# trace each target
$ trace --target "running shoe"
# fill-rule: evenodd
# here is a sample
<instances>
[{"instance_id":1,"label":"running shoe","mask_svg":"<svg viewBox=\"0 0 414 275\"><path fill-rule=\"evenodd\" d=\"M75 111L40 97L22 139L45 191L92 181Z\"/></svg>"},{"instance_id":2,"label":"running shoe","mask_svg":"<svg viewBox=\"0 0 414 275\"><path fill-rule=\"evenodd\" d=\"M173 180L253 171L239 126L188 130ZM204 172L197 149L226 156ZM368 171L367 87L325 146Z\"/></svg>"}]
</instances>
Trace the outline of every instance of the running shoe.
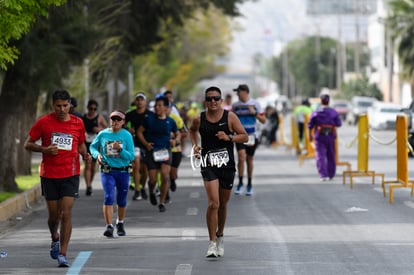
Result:
<instances>
[{"instance_id":1,"label":"running shoe","mask_svg":"<svg viewBox=\"0 0 414 275\"><path fill-rule=\"evenodd\" d=\"M134 200L142 200L142 197L140 191L135 191L133 196L132 199L132 200L136 201Z\"/></svg>"},{"instance_id":2,"label":"running shoe","mask_svg":"<svg viewBox=\"0 0 414 275\"><path fill-rule=\"evenodd\" d=\"M236 195L240 195L242 192L243 188L243 184L241 183L239 183L236 189L235 193Z\"/></svg>"},{"instance_id":3,"label":"running shoe","mask_svg":"<svg viewBox=\"0 0 414 275\"><path fill-rule=\"evenodd\" d=\"M320 181L327 181L330 179L327 177L322 177L321 176Z\"/></svg>"},{"instance_id":4,"label":"running shoe","mask_svg":"<svg viewBox=\"0 0 414 275\"><path fill-rule=\"evenodd\" d=\"M253 195L253 190L252 185L247 185L246 192L246 196L250 196Z\"/></svg>"},{"instance_id":5,"label":"running shoe","mask_svg":"<svg viewBox=\"0 0 414 275\"><path fill-rule=\"evenodd\" d=\"M60 249L60 241L59 239L56 241L52 241L51 244L50 255L52 259L58 259L58 257Z\"/></svg>"},{"instance_id":6,"label":"running shoe","mask_svg":"<svg viewBox=\"0 0 414 275\"><path fill-rule=\"evenodd\" d=\"M66 258L67 257L63 254L59 254L57 258L58 263L59 265L57 266L62 267L70 267L70 265Z\"/></svg>"},{"instance_id":7,"label":"running shoe","mask_svg":"<svg viewBox=\"0 0 414 275\"><path fill-rule=\"evenodd\" d=\"M165 205L163 204L159 204L158 208L159 206L159 209L160 212L165 212L166 210Z\"/></svg>"},{"instance_id":8,"label":"running shoe","mask_svg":"<svg viewBox=\"0 0 414 275\"><path fill-rule=\"evenodd\" d=\"M170 190L173 192L175 192L177 187L175 180L170 179Z\"/></svg>"},{"instance_id":9,"label":"running shoe","mask_svg":"<svg viewBox=\"0 0 414 275\"><path fill-rule=\"evenodd\" d=\"M207 258L216 258L217 256L217 246L216 242L212 241L210 241L206 255Z\"/></svg>"},{"instance_id":10,"label":"running shoe","mask_svg":"<svg viewBox=\"0 0 414 275\"><path fill-rule=\"evenodd\" d=\"M143 187L140 191L142 198L142 199L147 200L148 198L148 196L145 189Z\"/></svg>"},{"instance_id":11,"label":"running shoe","mask_svg":"<svg viewBox=\"0 0 414 275\"><path fill-rule=\"evenodd\" d=\"M118 223L116 224L117 230L117 235L120 236L125 236L126 234L125 230L124 229L124 224L122 223Z\"/></svg>"},{"instance_id":12,"label":"running shoe","mask_svg":"<svg viewBox=\"0 0 414 275\"><path fill-rule=\"evenodd\" d=\"M219 237L216 238L217 248L217 256L220 257L224 256L224 243L223 236Z\"/></svg>"},{"instance_id":13,"label":"running shoe","mask_svg":"<svg viewBox=\"0 0 414 275\"><path fill-rule=\"evenodd\" d=\"M107 225L106 229L103 234L105 236L109 238L112 238L113 237L113 233L114 229L112 225Z\"/></svg>"},{"instance_id":14,"label":"running shoe","mask_svg":"<svg viewBox=\"0 0 414 275\"><path fill-rule=\"evenodd\" d=\"M90 186L86 188L86 194L85 192L86 196L91 196L92 194L92 187Z\"/></svg>"},{"instance_id":15,"label":"running shoe","mask_svg":"<svg viewBox=\"0 0 414 275\"><path fill-rule=\"evenodd\" d=\"M150 193L150 201L152 205L157 205L157 199L155 194L154 193Z\"/></svg>"},{"instance_id":16,"label":"running shoe","mask_svg":"<svg viewBox=\"0 0 414 275\"><path fill-rule=\"evenodd\" d=\"M170 197L169 192L167 192L165 200L165 204L167 204L171 202L171 201Z\"/></svg>"}]
</instances>

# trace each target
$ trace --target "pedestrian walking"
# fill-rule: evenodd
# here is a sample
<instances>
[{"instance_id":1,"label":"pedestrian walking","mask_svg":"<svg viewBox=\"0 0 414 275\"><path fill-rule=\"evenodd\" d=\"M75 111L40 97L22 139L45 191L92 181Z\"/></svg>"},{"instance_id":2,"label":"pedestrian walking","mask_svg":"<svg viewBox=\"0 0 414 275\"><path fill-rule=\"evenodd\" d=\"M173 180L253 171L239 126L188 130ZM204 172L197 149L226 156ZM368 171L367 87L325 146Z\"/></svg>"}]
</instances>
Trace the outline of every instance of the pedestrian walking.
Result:
<instances>
[{"instance_id":1,"label":"pedestrian walking","mask_svg":"<svg viewBox=\"0 0 414 275\"><path fill-rule=\"evenodd\" d=\"M256 134L256 120L263 124L267 121L264 113L261 108L260 104L254 99L249 96L249 86L242 84L233 90L238 94L239 101L234 103L231 110L237 115L241 122L249 137L248 142L244 143L236 143L236 146L238 158L237 171L238 169L239 182L235 194L240 195L243 190L243 179L245 164L246 162L247 170L247 174L248 182L246 188L246 195L249 196L253 195L253 191L252 180L254 164L253 162L255 151L259 143Z\"/></svg>"},{"instance_id":2,"label":"pedestrian walking","mask_svg":"<svg viewBox=\"0 0 414 275\"><path fill-rule=\"evenodd\" d=\"M317 168L321 181L325 181L334 178L336 171L335 142L337 135L336 128L341 126L341 120L338 113L334 109L329 107L330 96L327 94L322 94L320 97L321 101L321 105L312 113L307 126L309 128L310 136L310 141L315 140L316 154L316 158Z\"/></svg>"},{"instance_id":3,"label":"pedestrian walking","mask_svg":"<svg viewBox=\"0 0 414 275\"><path fill-rule=\"evenodd\" d=\"M303 142L304 131L306 126L305 123L305 117L306 115L310 115L312 113L312 109L311 109L309 100L308 99L304 99L303 101L302 99L301 105L297 106L294 110L293 114L295 118L297 124L298 130L298 134L299 142Z\"/></svg>"},{"instance_id":4,"label":"pedestrian walking","mask_svg":"<svg viewBox=\"0 0 414 275\"><path fill-rule=\"evenodd\" d=\"M246 132L237 116L233 113L223 109L222 105L221 90L217 87L208 87L205 92L206 111L204 111L195 119L190 127L190 136L193 149L192 154L198 157L201 161L201 172L208 200L208 206L206 212L206 218L210 242L207 250L206 257L215 257L224 255L224 230L227 214L227 204L230 198L234 180L235 172L234 149L233 142L239 143L248 142L248 137ZM199 134L201 137L201 147L199 143Z\"/></svg>"},{"instance_id":5,"label":"pedestrian walking","mask_svg":"<svg viewBox=\"0 0 414 275\"><path fill-rule=\"evenodd\" d=\"M48 211L48 225L52 240L50 252L51 259L57 259L59 267L69 267L70 265L67 259L67 253L72 231L72 208L79 191L80 163L79 153L85 161L91 161L91 157L88 153L84 143L86 134L84 125L81 118L70 114L71 102L70 94L65 90L56 90L52 96L52 104L54 111L38 119L32 127L26 140L24 146L27 150L42 153L42 162L40 168L40 176L43 196L45 197ZM35 142L41 139L41 145Z\"/></svg>"},{"instance_id":6,"label":"pedestrian walking","mask_svg":"<svg viewBox=\"0 0 414 275\"><path fill-rule=\"evenodd\" d=\"M127 204L127 198L129 186L129 165L134 159L134 145L132 136L129 131L123 128L125 121L125 114L121 111L115 110L110 115L110 127L99 132L97 136L90 145L90 150L93 157L98 161L101 166L101 180L104 193L103 210L103 214L106 225L104 233L104 236L111 238L114 230L113 219L115 196L116 195L117 212L116 227L118 236L125 236L124 219L126 214Z\"/></svg>"}]
</instances>

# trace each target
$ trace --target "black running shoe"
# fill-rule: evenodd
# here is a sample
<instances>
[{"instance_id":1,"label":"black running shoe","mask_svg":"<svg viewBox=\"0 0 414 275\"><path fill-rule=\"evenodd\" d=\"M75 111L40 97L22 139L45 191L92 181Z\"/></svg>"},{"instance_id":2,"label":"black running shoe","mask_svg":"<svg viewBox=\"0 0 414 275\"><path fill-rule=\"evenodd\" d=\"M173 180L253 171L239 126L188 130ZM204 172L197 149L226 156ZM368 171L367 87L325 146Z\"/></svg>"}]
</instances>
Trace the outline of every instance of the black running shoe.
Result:
<instances>
[{"instance_id":1,"label":"black running shoe","mask_svg":"<svg viewBox=\"0 0 414 275\"><path fill-rule=\"evenodd\" d=\"M86 196L91 196L92 194L92 187L90 186L86 188Z\"/></svg>"},{"instance_id":2,"label":"black running shoe","mask_svg":"<svg viewBox=\"0 0 414 275\"><path fill-rule=\"evenodd\" d=\"M157 199L155 193L150 193L150 201L152 205L157 205Z\"/></svg>"},{"instance_id":3,"label":"black running shoe","mask_svg":"<svg viewBox=\"0 0 414 275\"><path fill-rule=\"evenodd\" d=\"M167 192L165 200L165 204L171 203L170 202L170 197L169 192Z\"/></svg>"},{"instance_id":4,"label":"black running shoe","mask_svg":"<svg viewBox=\"0 0 414 275\"><path fill-rule=\"evenodd\" d=\"M148 198L148 196L145 189L143 187L140 191L141 193L142 199L147 200Z\"/></svg>"},{"instance_id":5,"label":"black running shoe","mask_svg":"<svg viewBox=\"0 0 414 275\"><path fill-rule=\"evenodd\" d=\"M134 200L141 200L142 198L141 193L140 195L140 191L135 191L133 196L132 199L132 200L136 201Z\"/></svg>"},{"instance_id":6,"label":"black running shoe","mask_svg":"<svg viewBox=\"0 0 414 275\"><path fill-rule=\"evenodd\" d=\"M170 190L173 192L175 192L177 187L175 180L170 179Z\"/></svg>"},{"instance_id":7,"label":"black running shoe","mask_svg":"<svg viewBox=\"0 0 414 275\"><path fill-rule=\"evenodd\" d=\"M114 229L112 225L108 225L106 228L106 229L103 234L105 234L103 235L109 238L112 238L113 237L113 233Z\"/></svg>"},{"instance_id":8,"label":"black running shoe","mask_svg":"<svg viewBox=\"0 0 414 275\"><path fill-rule=\"evenodd\" d=\"M123 223L118 223L116 224L117 230L117 235L120 236L125 236L126 234L126 232L125 232Z\"/></svg>"},{"instance_id":9,"label":"black running shoe","mask_svg":"<svg viewBox=\"0 0 414 275\"><path fill-rule=\"evenodd\" d=\"M166 210L165 206L163 205L165 204L159 204L158 207L160 212L165 212Z\"/></svg>"}]
</instances>

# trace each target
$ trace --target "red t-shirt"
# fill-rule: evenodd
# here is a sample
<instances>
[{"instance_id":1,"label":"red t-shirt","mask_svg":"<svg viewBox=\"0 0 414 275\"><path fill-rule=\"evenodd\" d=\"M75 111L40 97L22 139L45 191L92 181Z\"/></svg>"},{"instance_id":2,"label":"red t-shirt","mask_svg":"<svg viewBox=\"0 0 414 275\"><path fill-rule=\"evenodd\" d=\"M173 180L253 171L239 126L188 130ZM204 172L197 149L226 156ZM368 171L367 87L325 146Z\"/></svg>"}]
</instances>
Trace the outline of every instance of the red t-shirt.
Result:
<instances>
[{"instance_id":1,"label":"red t-shirt","mask_svg":"<svg viewBox=\"0 0 414 275\"><path fill-rule=\"evenodd\" d=\"M29 134L32 140L37 140L41 139L41 144L45 147L49 146L52 142L58 145L59 150L57 155L46 154L42 154L42 160L40 172L40 177L51 178L65 178L80 174L80 162L78 148L79 144L83 144L86 137L86 133L82 119L73 115L70 115L70 120L66 121L57 120L55 112L42 117L37 120L30 130Z\"/></svg>"}]
</instances>

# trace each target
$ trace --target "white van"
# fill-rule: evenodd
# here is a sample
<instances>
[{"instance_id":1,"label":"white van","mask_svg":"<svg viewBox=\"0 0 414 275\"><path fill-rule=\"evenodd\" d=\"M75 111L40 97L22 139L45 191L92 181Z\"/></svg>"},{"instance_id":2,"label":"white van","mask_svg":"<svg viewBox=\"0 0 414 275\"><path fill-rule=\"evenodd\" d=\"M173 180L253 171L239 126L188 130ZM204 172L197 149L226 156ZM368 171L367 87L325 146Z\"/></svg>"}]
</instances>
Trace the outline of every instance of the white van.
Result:
<instances>
[{"instance_id":1,"label":"white van","mask_svg":"<svg viewBox=\"0 0 414 275\"><path fill-rule=\"evenodd\" d=\"M374 102L378 101L376 98L372 97L358 96L354 96L352 99L351 103L352 105L351 110L348 114L346 119L349 125L356 125L358 121L359 116L364 113L367 113L368 109L368 108L372 106Z\"/></svg>"}]
</instances>

